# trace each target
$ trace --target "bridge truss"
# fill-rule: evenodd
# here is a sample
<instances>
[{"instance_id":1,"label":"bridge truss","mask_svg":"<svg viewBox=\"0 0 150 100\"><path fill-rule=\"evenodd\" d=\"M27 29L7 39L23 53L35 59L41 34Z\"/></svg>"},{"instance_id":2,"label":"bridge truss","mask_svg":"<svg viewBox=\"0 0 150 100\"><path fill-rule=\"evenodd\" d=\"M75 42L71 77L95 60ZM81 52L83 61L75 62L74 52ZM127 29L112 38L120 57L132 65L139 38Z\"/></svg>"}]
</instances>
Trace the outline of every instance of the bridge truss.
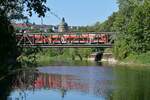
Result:
<instances>
[{"instance_id":1,"label":"bridge truss","mask_svg":"<svg viewBox=\"0 0 150 100\"><path fill-rule=\"evenodd\" d=\"M70 32L66 33L16 33L17 45L17 46L22 47L34 47L51 48L98 48L96 47L111 48L112 46L112 42L111 44L112 39L113 38L111 38L114 33L112 32Z\"/></svg>"}]
</instances>

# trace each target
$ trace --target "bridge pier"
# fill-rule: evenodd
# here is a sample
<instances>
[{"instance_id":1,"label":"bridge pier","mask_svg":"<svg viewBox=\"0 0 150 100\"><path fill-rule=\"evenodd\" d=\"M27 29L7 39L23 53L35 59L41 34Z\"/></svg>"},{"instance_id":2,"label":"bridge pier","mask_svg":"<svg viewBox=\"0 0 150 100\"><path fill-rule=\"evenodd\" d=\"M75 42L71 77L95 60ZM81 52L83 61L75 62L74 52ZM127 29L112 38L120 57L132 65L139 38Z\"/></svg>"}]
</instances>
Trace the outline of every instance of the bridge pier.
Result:
<instances>
[{"instance_id":1,"label":"bridge pier","mask_svg":"<svg viewBox=\"0 0 150 100\"><path fill-rule=\"evenodd\" d=\"M89 58L90 61L94 61L98 62L98 61L111 63L115 63L118 61L112 56L114 55L110 52L95 52L91 54Z\"/></svg>"},{"instance_id":2,"label":"bridge pier","mask_svg":"<svg viewBox=\"0 0 150 100\"><path fill-rule=\"evenodd\" d=\"M91 54L89 58L89 60L98 62L99 60L100 62L103 56L103 53L101 52L95 52Z\"/></svg>"}]
</instances>

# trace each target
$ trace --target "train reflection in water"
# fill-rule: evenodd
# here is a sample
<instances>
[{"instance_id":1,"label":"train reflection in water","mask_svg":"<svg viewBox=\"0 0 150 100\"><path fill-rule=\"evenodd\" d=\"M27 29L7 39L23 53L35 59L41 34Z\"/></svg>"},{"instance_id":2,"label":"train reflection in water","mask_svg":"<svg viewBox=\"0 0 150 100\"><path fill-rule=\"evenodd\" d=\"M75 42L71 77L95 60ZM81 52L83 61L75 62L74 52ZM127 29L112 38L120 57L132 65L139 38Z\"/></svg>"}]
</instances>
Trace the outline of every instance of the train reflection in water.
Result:
<instances>
[{"instance_id":1,"label":"train reflection in water","mask_svg":"<svg viewBox=\"0 0 150 100\"><path fill-rule=\"evenodd\" d=\"M71 91L77 91L81 93L88 94L99 97L100 96L107 97L110 92L111 94L112 88L110 88L112 85L111 80L103 80L87 78L85 79L82 77L73 75L57 74L46 74L37 72L32 74L27 72L28 73L24 72L19 75L18 76L12 83L13 83L12 87L14 91L23 91L23 93L25 93L24 91L33 91L33 92L45 90L45 89L50 90L56 90L63 91L61 95L61 97L63 97L68 93Z\"/></svg>"}]
</instances>

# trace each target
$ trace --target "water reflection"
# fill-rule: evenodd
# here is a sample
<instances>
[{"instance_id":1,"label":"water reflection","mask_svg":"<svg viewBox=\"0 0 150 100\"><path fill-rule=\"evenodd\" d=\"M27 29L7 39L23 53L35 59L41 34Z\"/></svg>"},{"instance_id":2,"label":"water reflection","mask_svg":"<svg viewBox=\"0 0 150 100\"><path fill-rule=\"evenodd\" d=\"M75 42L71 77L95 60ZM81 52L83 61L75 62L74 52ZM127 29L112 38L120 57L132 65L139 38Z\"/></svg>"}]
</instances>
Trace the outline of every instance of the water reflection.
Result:
<instances>
[{"instance_id":1,"label":"water reflection","mask_svg":"<svg viewBox=\"0 0 150 100\"><path fill-rule=\"evenodd\" d=\"M106 69L98 67L88 67L90 68L84 67L66 67L60 66L62 67L55 67L40 68L39 71L41 72L26 72L18 73L18 74L14 80L12 80L12 90L10 95L9 98L8 96L9 100L31 100L27 98L29 98L37 96L36 93L38 93L38 97L43 96L42 93L45 92L45 94L54 95L58 97L62 97L55 100L61 100L62 98L65 100L71 100L68 98L74 99L73 96L80 98L80 100L84 99L91 100L102 100L106 98L112 91L112 81L111 75L105 74L111 71L110 69ZM44 70L49 69L48 73L44 73L43 74L42 69ZM46 98L43 100L48 100L47 96L43 98ZM51 99L54 97L50 96L49 99ZM73 69L74 71L74 73L70 73L72 72ZM32 93L33 93L33 95L29 95ZM41 100L37 98L36 100ZM48 94L51 93L53 94Z\"/></svg>"},{"instance_id":2,"label":"water reflection","mask_svg":"<svg viewBox=\"0 0 150 100\"><path fill-rule=\"evenodd\" d=\"M136 68L132 67L134 68L122 67L124 68L114 68L114 75L116 76L116 80L114 81L114 85L116 88L113 92L112 97L111 95L111 100L150 100L150 69L148 68L142 68L134 67Z\"/></svg>"},{"instance_id":3,"label":"water reflection","mask_svg":"<svg viewBox=\"0 0 150 100\"><path fill-rule=\"evenodd\" d=\"M71 66L73 67L59 66L52 67L48 66L50 67L45 67L39 68L36 70L20 71L10 75L2 80L0 80L0 100L55 100L149 100L150 96L150 69L142 68L134 69L136 68L130 68L126 67L122 68L114 67L116 68L104 67L93 67L95 66L87 67L81 67Z\"/></svg>"}]
</instances>

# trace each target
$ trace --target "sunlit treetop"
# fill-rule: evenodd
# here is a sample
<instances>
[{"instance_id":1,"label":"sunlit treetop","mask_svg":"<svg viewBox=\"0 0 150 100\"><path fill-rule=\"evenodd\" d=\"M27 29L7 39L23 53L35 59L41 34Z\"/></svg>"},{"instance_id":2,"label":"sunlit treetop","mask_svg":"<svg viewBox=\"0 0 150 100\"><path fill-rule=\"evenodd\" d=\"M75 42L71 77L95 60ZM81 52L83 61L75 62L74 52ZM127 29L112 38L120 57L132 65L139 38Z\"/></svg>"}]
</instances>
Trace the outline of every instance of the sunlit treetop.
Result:
<instances>
[{"instance_id":1,"label":"sunlit treetop","mask_svg":"<svg viewBox=\"0 0 150 100\"><path fill-rule=\"evenodd\" d=\"M0 13L1 15L5 15L12 18L13 19L19 19L24 17L23 14L24 11L28 12L29 16L33 16L32 15L33 12L37 13L39 17L43 16L44 18L46 11L50 10L46 5L46 0L0 0Z\"/></svg>"}]
</instances>

